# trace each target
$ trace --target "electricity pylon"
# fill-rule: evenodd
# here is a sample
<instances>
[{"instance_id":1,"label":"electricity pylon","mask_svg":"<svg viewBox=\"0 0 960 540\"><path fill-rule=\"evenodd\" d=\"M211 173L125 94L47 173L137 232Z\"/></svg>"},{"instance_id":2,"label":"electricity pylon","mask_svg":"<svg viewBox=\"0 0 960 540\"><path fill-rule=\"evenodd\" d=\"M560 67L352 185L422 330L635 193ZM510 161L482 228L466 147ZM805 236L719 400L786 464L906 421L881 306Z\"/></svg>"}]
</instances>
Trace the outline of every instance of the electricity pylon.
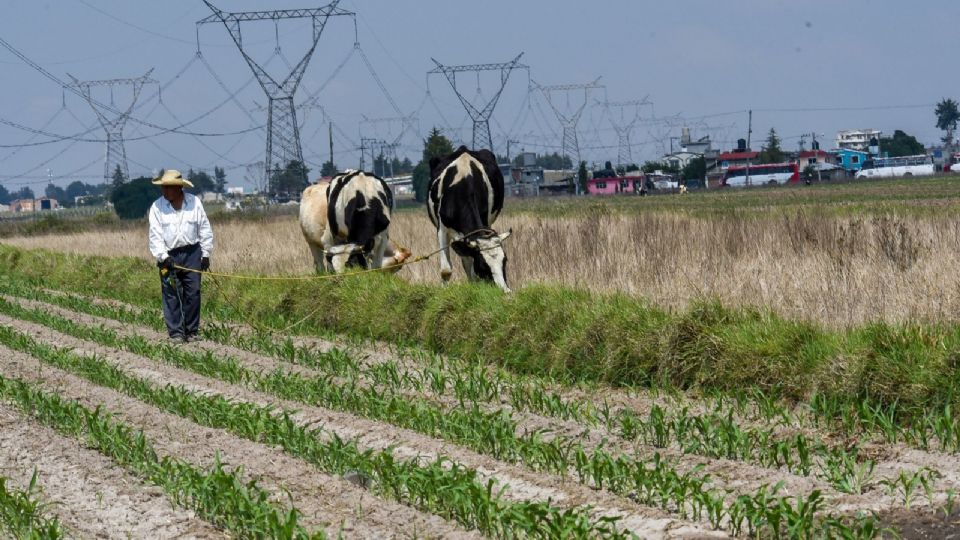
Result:
<instances>
[{"instance_id":1,"label":"electricity pylon","mask_svg":"<svg viewBox=\"0 0 960 540\"><path fill-rule=\"evenodd\" d=\"M123 136L123 130L138 99L144 85L158 82L150 77L153 67L144 75L137 78L113 79L89 81L80 81L68 73L73 82L71 86L79 90L95 113L106 134L106 144L104 166L104 179L107 184L112 183L112 175L118 165L125 181L130 179ZM117 86L132 86L132 98L128 107L115 117L109 118L93 98L91 92L92 87L110 87L112 108L114 105L113 88Z\"/></svg>"},{"instance_id":2,"label":"electricity pylon","mask_svg":"<svg viewBox=\"0 0 960 540\"><path fill-rule=\"evenodd\" d=\"M426 75L441 73L446 77L473 122L473 128L472 149L488 149L493 151L492 138L489 124L489 120L513 69L520 68L529 70L529 66L518 63L523 53L518 54L511 62L452 66L444 66L431 57L437 67ZM478 77L481 71L500 71L500 86L491 99L481 107L467 99L457 88L456 74L462 72L476 72Z\"/></svg>"},{"instance_id":3,"label":"electricity pylon","mask_svg":"<svg viewBox=\"0 0 960 540\"><path fill-rule=\"evenodd\" d=\"M612 102L608 101L596 102L606 110L610 122L618 138L618 149L617 166L632 164L632 150L630 142L630 136L636 124L640 119L640 106L653 104L644 97L643 99ZM629 116L624 113L629 108L633 108L633 114ZM613 109L619 109L619 116L613 114Z\"/></svg>"},{"instance_id":4,"label":"electricity pylon","mask_svg":"<svg viewBox=\"0 0 960 540\"><path fill-rule=\"evenodd\" d=\"M268 97L267 137L264 172L266 185L270 184L269 179L277 175L292 162L304 163L299 130L294 103L294 96L329 17L342 15L354 17L354 24L356 29L355 13L337 7L341 0L336 0L323 7L312 9L275 10L247 12L225 12L212 5L208 0L203 0L214 14L197 22L197 26L209 23L222 22ZM248 54L243 44L240 23L267 20L276 22L280 20L306 18L312 19L312 42L308 50L285 78L278 80L272 76ZM304 186L309 183L301 166L302 179Z\"/></svg>"},{"instance_id":5,"label":"electricity pylon","mask_svg":"<svg viewBox=\"0 0 960 540\"><path fill-rule=\"evenodd\" d=\"M561 146L563 155L570 158L575 169L581 161L576 129L581 116L587 104L590 90L606 88L599 84L600 77L589 83L545 86L533 83L541 92L561 123L562 129L562 142ZM569 92L583 89L583 102L575 108L569 109ZM558 107L554 101L553 92L566 92L568 109L566 113Z\"/></svg>"}]
</instances>

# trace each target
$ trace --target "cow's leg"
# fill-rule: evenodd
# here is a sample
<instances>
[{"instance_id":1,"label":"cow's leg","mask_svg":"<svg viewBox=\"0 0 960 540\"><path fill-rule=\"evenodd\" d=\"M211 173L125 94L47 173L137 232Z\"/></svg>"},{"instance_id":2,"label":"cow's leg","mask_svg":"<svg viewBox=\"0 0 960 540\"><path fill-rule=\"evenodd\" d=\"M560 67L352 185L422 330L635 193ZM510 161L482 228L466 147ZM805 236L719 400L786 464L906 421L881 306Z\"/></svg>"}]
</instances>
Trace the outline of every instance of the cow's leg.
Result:
<instances>
[{"instance_id":1,"label":"cow's leg","mask_svg":"<svg viewBox=\"0 0 960 540\"><path fill-rule=\"evenodd\" d=\"M323 272L326 268L326 261L323 248L322 246L314 243L310 241L309 246L313 257L315 269L316 272Z\"/></svg>"},{"instance_id":2,"label":"cow's leg","mask_svg":"<svg viewBox=\"0 0 960 540\"><path fill-rule=\"evenodd\" d=\"M381 268L383 264L385 252L389 241L387 231L375 236L373 249L371 253L372 259L371 268Z\"/></svg>"},{"instance_id":3,"label":"cow's leg","mask_svg":"<svg viewBox=\"0 0 960 540\"><path fill-rule=\"evenodd\" d=\"M452 274L452 268L449 256L448 233L447 228L441 225L438 229L438 241L440 249L439 253L440 257L440 269L441 277L444 282L448 282Z\"/></svg>"},{"instance_id":4,"label":"cow's leg","mask_svg":"<svg viewBox=\"0 0 960 540\"><path fill-rule=\"evenodd\" d=\"M464 270L467 276L468 280L472 281L476 281L477 278L474 269L473 261L474 261L473 257L461 256L460 258Z\"/></svg>"},{"instance_id":5,"label":"cow's leg","mask_svg":"<svg viewBox=\"0 0 960 540\"><path fill-rule=\"evenodd\" d=\"M320 250L319 256L322 262L324 270L330 273L334 273L335 269L332 263L332 260L328 260L326 253L330 247L334 246L334 238L328 227L328 229L324 231L322 238L322 243L316 247Z\"/></svg>"}]
</instances>

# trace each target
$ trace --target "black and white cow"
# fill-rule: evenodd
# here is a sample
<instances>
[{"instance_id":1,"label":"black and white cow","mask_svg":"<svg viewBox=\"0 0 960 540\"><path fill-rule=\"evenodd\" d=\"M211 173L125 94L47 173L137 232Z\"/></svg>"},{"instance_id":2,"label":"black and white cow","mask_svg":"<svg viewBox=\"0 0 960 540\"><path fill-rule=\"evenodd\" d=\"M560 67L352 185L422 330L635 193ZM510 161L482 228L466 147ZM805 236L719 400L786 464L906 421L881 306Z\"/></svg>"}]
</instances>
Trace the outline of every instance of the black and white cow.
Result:
<instances>
[{"instance_id":1,"label":"black and white cow","mask_svg":"<svg viewBox=\"0 0 960 540\"><path fill-rule=\"evenodd\" d=\"M491 228L502 210L504 199L504 180L493 153L488 150L471 151L463 146L444 158L434 158L430 160L431 178L427 203L428 214L437 230L440 253L441 278L447 282L452 274L448 245L460 256L465 271L470 279L492 281L505 291L510 292L506 279L506 256L501 244L512 232L499 234Z\"/></svg>"},{"instance_id":2,"label":"black and white cow","mask_svg":"<svg viewBox=\"0 0 960 540\"><path fill-rule=\"evenodd\" d=\"M354 170L350 170L333 178L327 188L327 227L323 234L322 243L326 251L326 260L330 268L338 273L343 272L347 265L356 265L366 268L381 268L388 241L388 232L393 204L393 193L383 180L372 174Z\"/></svg>"}]
</instances>

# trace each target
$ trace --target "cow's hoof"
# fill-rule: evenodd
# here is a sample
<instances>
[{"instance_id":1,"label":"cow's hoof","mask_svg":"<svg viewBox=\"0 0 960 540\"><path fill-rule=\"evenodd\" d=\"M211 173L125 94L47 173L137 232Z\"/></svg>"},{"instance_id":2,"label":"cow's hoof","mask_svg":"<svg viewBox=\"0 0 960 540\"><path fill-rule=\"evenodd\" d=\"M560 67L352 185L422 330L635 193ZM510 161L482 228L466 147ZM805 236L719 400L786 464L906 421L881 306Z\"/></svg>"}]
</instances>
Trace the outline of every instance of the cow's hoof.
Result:
<instances>
[{"instance_id":1,"label":"cow's hoof","mask_svg":"<svg viewBox=\"0 0 960 540\"><path fill-rule=\"evenodd\" d=\"M449 281L452 275L452 271L450 270L441 270L441 277L444 282Z\"/></svg>"}]
</instances>

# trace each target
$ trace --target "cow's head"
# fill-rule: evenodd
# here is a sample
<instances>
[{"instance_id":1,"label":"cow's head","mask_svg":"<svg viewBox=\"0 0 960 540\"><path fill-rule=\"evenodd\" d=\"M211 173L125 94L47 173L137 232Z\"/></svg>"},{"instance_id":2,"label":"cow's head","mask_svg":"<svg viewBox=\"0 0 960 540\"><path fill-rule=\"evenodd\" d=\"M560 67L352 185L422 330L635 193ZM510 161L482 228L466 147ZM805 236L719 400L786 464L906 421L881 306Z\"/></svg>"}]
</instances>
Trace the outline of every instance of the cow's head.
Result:
<instances>
[{"instance_id":1,"label":"cow's head","mask_svg":"<svg viewBox=\"0 0 960 540\"><path fill-rule=\"evenodd\" d=\"M473 261L473 269L476 276L480 279L492 281L506 292L511 292L506 281L506 268L507 258L501 243L512 234L512 230L499 234L491 230L486 230L465 237L452 243L451 246L457 254L463 257L471 257Z\"/></svg>"},{"instance_id":2,"label":"cow's head","mask_svg":"<svg viewBox=\"0 0 960 540\"><path fill-rule=\"evenodd\" d=\"M347 266L358 266L363 268L367 268L367 260L360 245L353 243L347 243L334 246L326 250L326 257L328 262L333 268L336 273L340 273L344 272Z\"/></svg>"}]
</instances>

